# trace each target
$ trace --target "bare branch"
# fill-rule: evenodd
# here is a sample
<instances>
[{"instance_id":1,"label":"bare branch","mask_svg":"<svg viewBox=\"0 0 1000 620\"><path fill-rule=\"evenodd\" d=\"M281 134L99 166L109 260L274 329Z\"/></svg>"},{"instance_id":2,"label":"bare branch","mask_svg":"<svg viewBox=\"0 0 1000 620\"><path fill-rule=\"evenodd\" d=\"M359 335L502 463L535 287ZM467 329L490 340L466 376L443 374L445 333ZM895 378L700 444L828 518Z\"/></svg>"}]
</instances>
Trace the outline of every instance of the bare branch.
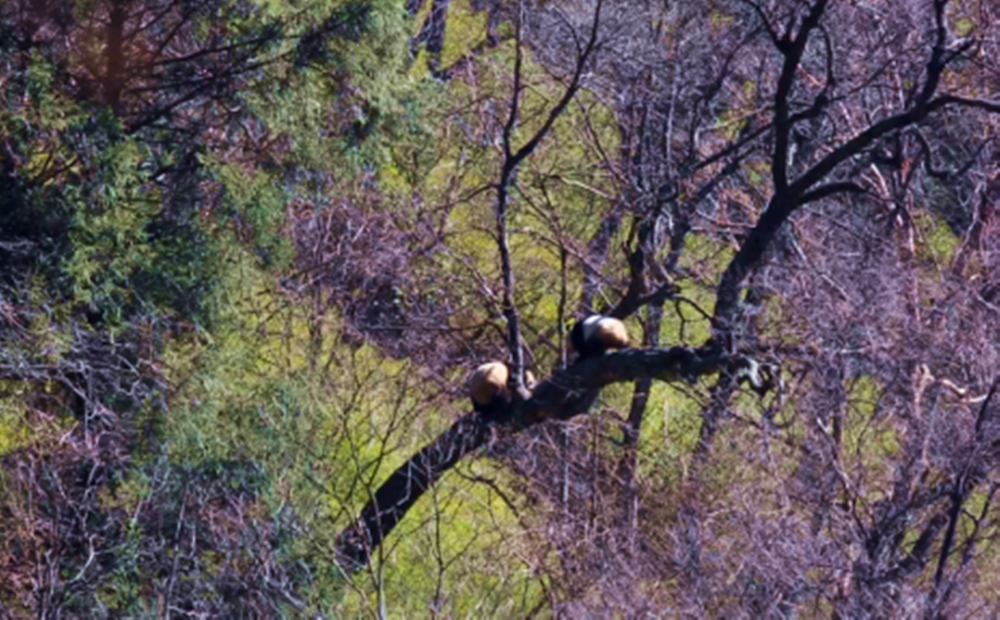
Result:
<instances>
[{"instance_id":1,"label":"bare branch","mask_svg":"<svg viewBox=\"0 0 1000 620\"><path fill-rule=\"evenodd\" d=\"M837 193L842 193L846 192L863 194L867 191L862 187L852 182L841 182L837 183L831 183L805 193L800 197L798 202L799 206L825 198Z\"/></svg>"},{"instance_id":2,"label":"bare branch","mask_svg":"<svg viewBox=\"0 0 1000 620\"><path fill-rule=\"evenodd\" d=\"M827 0L817 0L808 13L793 41L789 39L792 33L786 33L786 37L777 43L778 48L785 57L780 77L778 79L775 96L775 143L772 162L772 171L775 195L781 195L786 191L788 184L787 178L789 141L791 126L789 119L789 98L800 62L811 33L817 26L826 8Z\"/></svg>"},{"instance_id":3,"label":"bare branch","mask_svg":"<svg viewBox=\"0 0 1000 620\"><path fill-rule=\"evenodd\" d=\"M751 7L758 16L761 21L763 26L772 42L776 47L780 47L780 40L778 34L773 28L768 17L763 11L760 5L752 0L740 0L745 4Z\"/></svg>"},{"instance_id":4,"label":"bare branch","mask_svg":"<svg viewBox=\"0 0 1000 620\"><path fill-rule=\"evenodd\" d=\"M511 107L508 120L503 129L502 144L504 159L497 189L496 217L497 221L497 233L504 284L504 314L508 323L508 344L511 354L511 383L514 390L523 397L527 394L523 378L524 365L518 312L514 303L514 279L507 239L507 219L510 191L519 164L533 152L580 88L580 79L591 55L597 46L602 4L603 0L597 0L589 38L585 47L577 59L574 74L562 97L550 111L544 125L516 152L512 152L511 137L518 120L522 74L521 5L518 5L518 16L516 21L514 86L511 98Z\"/></svg>"}]
</instances>

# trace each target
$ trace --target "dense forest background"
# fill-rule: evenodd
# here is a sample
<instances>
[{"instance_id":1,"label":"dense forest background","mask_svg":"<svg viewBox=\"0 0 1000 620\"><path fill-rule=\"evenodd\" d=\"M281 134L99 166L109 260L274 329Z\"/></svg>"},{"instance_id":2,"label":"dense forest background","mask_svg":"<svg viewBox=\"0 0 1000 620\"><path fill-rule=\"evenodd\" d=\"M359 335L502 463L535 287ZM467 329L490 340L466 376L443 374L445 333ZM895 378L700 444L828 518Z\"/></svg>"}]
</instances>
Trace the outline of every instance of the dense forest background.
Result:
<instances>
[{"instance_id":1,"label":"dense forest background","mask_svg":"<svg viewBox=\"0 0 1000 620\"><path fill-rule=\"evenodd\" d=\"M991 0L662 0L3 0L0 14L0 617L35 617L985 617L1000 614L1000 394L1000 6ZM494 358L534 372L543 382L490 419L471 411L466 382L472 368ZM572 322L594 311L625 319L636 348L575 364L565 345Z\"/></svg>"}]
</instances>

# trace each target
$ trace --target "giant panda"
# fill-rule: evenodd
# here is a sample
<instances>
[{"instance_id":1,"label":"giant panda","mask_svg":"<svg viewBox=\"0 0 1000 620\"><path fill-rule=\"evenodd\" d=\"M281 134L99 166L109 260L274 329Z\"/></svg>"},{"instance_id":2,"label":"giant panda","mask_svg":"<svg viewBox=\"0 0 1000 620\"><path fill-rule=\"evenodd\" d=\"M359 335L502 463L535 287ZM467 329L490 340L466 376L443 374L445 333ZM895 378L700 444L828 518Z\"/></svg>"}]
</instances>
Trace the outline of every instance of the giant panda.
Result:
<instances>
[{"instance_id":1,"label":"giant panda","mask_svg":"<svg viewBox=\"0 0 1000 620\"><path fill-rule=\"evenodd\" d=\"M623 321L595 313L574 325L570 333L569 349L571 353L576 352L579 360L602 355L609 350L629 347L629 340L627 331Z\"/></svg>"},{"instance_id":2,"label":"giant panda","mask_svg":"<svg viewBox=\"0 0 1000 620\"><path fill-rule=\"evenodd\" d=\"M481 365L475 369L470 379L470 393L474 410L481 413L490 414L500 411L512 402L511 392L508 385L510 374L508 366L503 362L493 361ZM531 371L525 370L525 385L530 390L536 381Z\"/></svg>"}]
</instances>

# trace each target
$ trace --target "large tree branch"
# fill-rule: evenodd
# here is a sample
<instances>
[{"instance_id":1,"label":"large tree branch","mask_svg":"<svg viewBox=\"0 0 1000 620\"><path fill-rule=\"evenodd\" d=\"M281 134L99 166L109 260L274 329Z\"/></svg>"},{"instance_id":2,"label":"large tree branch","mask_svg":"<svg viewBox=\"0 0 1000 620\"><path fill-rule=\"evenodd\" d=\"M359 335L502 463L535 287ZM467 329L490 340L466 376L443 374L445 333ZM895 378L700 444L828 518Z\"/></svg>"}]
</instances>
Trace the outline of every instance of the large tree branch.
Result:
<instances>
[{"instance_id":1,"label":"large tree branch","mask_svg":"<svg viewBox=\"0 0 1000 620\"><path fill-rule=\"evenodd\" d=\"M819 0L804 21L797 41L785 43L785 61L775 97L775 128L776 144L773 165L775 193L764 213L724 272L719 285L713 325L713 336L723 346L731 349L735 346L734 333L741 287L746 277L759 264L770 241L794 210L803 204L802 198L808 190L831 174L839 165L858 154L882 136L920 122L930 114L950 104L959 104L994 111L1000 110L1000 105L990 101L966 99L950 95L933 98L949 58L944 55L947 35L944 10L947 0L935 0L935 39L928 62L924 84L912 105L903 112L883 119L836 148L789 185L785 185L787 142L786 100L801 52L798 44L804 45L804 34L816 27L825 7L825 1ZM832 183L829 188L838 187Z\"/></svg>"},{"instance_id":2,"label":"large tree branch","mask_svg":"<svg viewBox=\"0 0 1000 620\"><path fill-rule=\"evenodd\" d=\"M941 95L924 104L919 102L912 108L878 122L835 149L789 185L787 192L775 195L720 279L713 328L715 335L730 346L741 286L745 278L760 261L770 241L794 210L803 204L802 199L810 188L821 181L842 163L857 155L884 135L920 122L929 115L949 105L958 105L987 110L991 112L1000 112L1000 102L965 98L952 95ZM849 188L848 184L831 184L831 187Z\"/></svg>"},{"instance_id":3,"label":"large tree branch","mask_svg":"<svg viewBox=\"0 0 1000 620\"><path fill-rule=\"evenodd\" d=\"M425 491L464 456L486 444L494 427L517 433L549 419L565 420L588 410L601 388L612 383L648 378L669 381L681 378L689 380L721 370L748 378L755 389L767 389L767 384L760 376L757 363L745 357L724 355L714 348L675 347L662 349L635 349L586 360L554 374L537 385L530 400L517 400L489 420L475 412L462 416L446 431L391 474L363 509L357 522L342 532L337 539L338 562L351 573L368 564L372 551L378 547Z\"/></svg>"},{"instance_id":4,"label":"large tree branch","mask_svg":"<svg viewBox=\"0 0 1000 620\"><path fill-rule=\"evenodd\" d=\"M785 37L777 43L779 49L785 56L775 95L775 142L772 166L772 172L775 194L781 194L787 189L788 150L791 125L789 121L789 98L800 62L808 41L811 31L817 27L826 7L827 0L818 0L806 16L795 38L791 41L791 33L786 33Z\"/></svg>"}]
</instances>

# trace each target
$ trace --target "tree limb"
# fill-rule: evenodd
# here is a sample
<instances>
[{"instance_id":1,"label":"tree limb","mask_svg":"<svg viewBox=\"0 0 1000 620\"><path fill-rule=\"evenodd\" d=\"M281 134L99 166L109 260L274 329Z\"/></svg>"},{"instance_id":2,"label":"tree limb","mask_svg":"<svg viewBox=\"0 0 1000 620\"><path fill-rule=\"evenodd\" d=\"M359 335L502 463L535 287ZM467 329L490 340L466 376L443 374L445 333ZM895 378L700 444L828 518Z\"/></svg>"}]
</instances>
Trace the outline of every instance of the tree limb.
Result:
<instances>
[{"instance_id":1,"label":"tree limb","mask_svg":"<svg viewBox=\"0 0 1000 620\"><path fill-rule=\"evenodd\" d=\"M737 310L740 288L744 279L760 261L770 241L783 223L801 203L800 199L808 189L823 179L842 163L858 154L876 140L892 131L904 128L921 121L931 114L949 105L958 105L983 109L993 112L1000 112L1000 103L951 95L942 95L924 103L921 99L912 107L903 112L879 121L835 149L788 186L787 192L777 192L720 279L715 316L713 320L713 336L722 340L720 344L731 347L731 333ZM936 84L938 76L929 75L928 80Z\"/></svg>"},{"instance_id":2,"label":"tree limb","mask_svg":"<svg viewBox=\"0 0 1000 620\"><path fill-rule=\"evenodd\" d=\"M864 188L852 182L839 182L837 183L831 183L820 187L814 190L807 192L800 197L798 201L799 206L825 198L837 193L847 192L854 193L867 193Z\"/></svg>"},{"instance_id":3,"label":"tree limb","mask_svg":"<svg viewBox=\"0 0 1000 620\"><path fill-rule=\"evenodd\" d=\"M446 431L392 473L362 510L360 518L337 537L336 549L339 563L348 572L355 572L368 564L372 551L378 547L425 491L464 456L485 445L494 428L517 433L549 419L565 420L587 411L601 388L612 383L648 378L665 381L680 379L691 380L720 370L749 380L755 389L767 389L767 382L761 379L756 361L740 356L728 356L713 348L675 347L671 348L635 349L589 359L557 372L537 385L530 399L517 401L488 419L476 411L462 416Z\"/></svg>"},{"instance_id":4,"label":"tree limb","mask_svg":"<svg viewBox=\"0 0 1000 620\"><path fill-rule=\"evenodd\" d=\"M998 387L998 381L995 380L980 408L975 425L974 442L969 459L956 481L953 489L950 495L952 503L948 514L948 524L940 551L938 563L934 579L934 587L936 591L940 590L948 557L953 547L957 523L961 515L961 507L974 486L973 475L977 453L984 439L983 427L988 415L988 406Z\"/></svg>"},{"instance_id":5,"label":"tree limb","mask_svg":"<svg viewBox=\"0 0 1000 620\"><path fill-rule=\"evenodd\" d=\"M790 32L778 43L778 48L785 56L775 95L775 141L772 166L772 173L775 194L782 194L786 189L788 184L787 179L789 138L791 127L789 119L789 104L788 99L795 81L795 77L811 31L817 27L826 7L827 0L818 0L811 8L793 41Z\"/></svg>"}]
</instances>

